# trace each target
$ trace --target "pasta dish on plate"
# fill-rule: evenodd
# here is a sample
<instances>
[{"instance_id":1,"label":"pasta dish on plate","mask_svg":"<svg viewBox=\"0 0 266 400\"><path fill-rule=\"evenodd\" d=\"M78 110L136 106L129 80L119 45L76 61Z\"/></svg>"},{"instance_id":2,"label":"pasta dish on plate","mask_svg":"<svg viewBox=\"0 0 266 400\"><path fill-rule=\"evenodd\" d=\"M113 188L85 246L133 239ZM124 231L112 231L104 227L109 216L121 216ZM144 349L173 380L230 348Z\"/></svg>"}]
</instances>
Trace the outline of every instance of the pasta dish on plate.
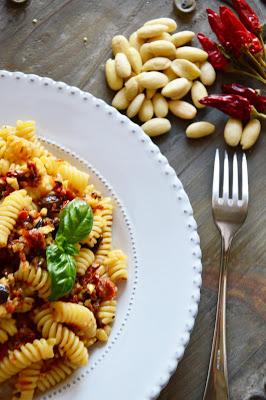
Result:
<instances>
[{"instance_id":1,"label":"pasta dish on plate","mask_svg":"<svg viewBox=\"0 0 266 400\"><path fill-rule=\"evenodd\" d=\"M122 250L112 248L113 203L111 197L104 197L89 181L89 175L73 166L66 161L56 158L37 141L35 121L17 121L16 126L3 126L0 130L0 384L9 380L13 386L13 399L32 400L35 393L46 391L67 377L76 369L87 364L89 355L87 350L97 342L107 342L116 311L117 284L127 279L127 257Z\"/></svg>"}]
</instances>

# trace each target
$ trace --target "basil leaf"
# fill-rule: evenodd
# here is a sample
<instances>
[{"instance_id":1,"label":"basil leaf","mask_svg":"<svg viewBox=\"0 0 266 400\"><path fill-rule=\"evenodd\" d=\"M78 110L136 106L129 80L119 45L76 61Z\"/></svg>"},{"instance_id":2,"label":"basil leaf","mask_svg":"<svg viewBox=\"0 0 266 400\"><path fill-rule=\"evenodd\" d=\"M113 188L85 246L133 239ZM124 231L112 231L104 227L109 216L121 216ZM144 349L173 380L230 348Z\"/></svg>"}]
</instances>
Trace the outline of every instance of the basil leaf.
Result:
<instances>
[{"instance_id":1,"label":"basil leaf","mask_svg":"<svg viewBox=\"0 0 266 400\"><path fill-rule=\"evenodd\" d=\"M66 205L60 214L60 221L58 231L56 236L56 240L61 247L65 248L65 243L72 244L77 243L86 237L90 232L92 228L93 222L93 216L92 211L90 207L84 200L78 199L74 199Z\"/></svg>"},{"instance_id":2,"label":"basil leaf","mask_svg":"<svg viewBox=\"0 0 266 400\"><path fill-rule=\"evenodd\" d=\"M52 244L46 248L47 267L50 274L52 285L52 291L49 300L54 301L62 297L70 292L74 285L76 277L76 267L74 258L70 255L62 252L56 244Z\"/></svg>"}]
</instances>

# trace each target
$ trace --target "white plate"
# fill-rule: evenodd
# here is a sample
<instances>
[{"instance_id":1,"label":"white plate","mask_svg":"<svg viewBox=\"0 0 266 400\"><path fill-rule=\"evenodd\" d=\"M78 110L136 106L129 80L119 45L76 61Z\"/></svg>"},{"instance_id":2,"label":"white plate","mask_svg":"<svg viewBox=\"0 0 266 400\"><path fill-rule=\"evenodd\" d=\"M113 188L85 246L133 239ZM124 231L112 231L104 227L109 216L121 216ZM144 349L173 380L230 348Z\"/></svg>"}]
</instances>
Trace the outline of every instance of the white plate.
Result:
<instances>
[{"instance_id":1,"label":"white plate","mask_svg":"<svg viewBox=\"0 0 266 400\"><path fill-rule=\"evenodd\" d=\"M193 326L200 296L201 274L201 255L195 221L188 198L174 171L156 147L139 127L100 100L66 84L37 76L0 71L0 124L14 124L17 119L33 119L37 121L38 134L71 150L95 167L106 180L102 180L97 172L92 171L92 179L97 181L105 191L113 190L106 183L110 184L126 210L119 206L116 215L115 242L129 253L129 282L120 295L117 318L108 344L93 352L89 365L79 371L65 383L45 395L40 399L89 400L144 400L156 398L174 371L183 354Z\"/></svg>"}]
</instances>

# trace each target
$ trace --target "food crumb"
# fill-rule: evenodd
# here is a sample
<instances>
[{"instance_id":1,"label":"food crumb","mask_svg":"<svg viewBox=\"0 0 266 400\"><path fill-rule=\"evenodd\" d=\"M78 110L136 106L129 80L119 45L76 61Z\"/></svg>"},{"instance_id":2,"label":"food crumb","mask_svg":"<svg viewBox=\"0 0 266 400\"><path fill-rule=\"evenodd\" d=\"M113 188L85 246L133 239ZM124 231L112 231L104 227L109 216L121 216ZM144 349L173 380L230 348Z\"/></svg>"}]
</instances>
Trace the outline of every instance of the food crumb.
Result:
<instances>
[{"instance_id":1,"label":"food crumb","mask_svg":"<svg viewBox=\"0 0 266 400\"><path fill-rule=\"evenodd\" d=\"M33 24L37 24L38 21L35 17L32 21Z\"/></svg>"}]
</instances>

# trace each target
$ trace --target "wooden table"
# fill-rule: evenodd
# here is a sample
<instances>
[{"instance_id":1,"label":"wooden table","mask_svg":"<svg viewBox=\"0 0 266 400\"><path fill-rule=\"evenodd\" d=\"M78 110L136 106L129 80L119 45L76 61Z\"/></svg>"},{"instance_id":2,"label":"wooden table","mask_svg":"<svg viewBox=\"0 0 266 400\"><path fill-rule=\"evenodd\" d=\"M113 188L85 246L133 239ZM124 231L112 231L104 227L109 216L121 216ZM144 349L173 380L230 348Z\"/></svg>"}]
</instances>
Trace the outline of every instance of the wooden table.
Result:
<instances>
[{"instance_id":1,"label":"wooden table","mask_svg":"<svg viewBox=\"0 0 266 400\"><path fill-rule=\"evenodd\" d=\"M217 9L218 1L197 0L197 12L182 19L174 14L172 0L29 0L25 6L14 6L8 1L2 0L0 6L0 42L1 68L39 74L63 81L89 91L96 96L110 102L112 94L106 87L104 76L104 62L111 56L110 45L112 36L119 33L129 35L149 19L162 16L176 17L179 30L186 29L209 32L205 11L207 6ZM231 265L229 277L228 314L228 357L231 400L266 399L265 387L266 367L266 265L265 245L266 225L266 159L265 155L266 139L264 131L257 145L248 155L251 200L248 218L232 249ZM184 129L187 124L174 118L171 119L173 126L171 133L155 141L176 171L190 198L198 224L203 256L203 285L198 317L185 354L169 384L162 392L159 400L201 400L208 364L215 314L220 246L219 235L212 221L210 199L213 161L215 148L225 148L222 133L226 117L212 109L199 112L201 120L205 118L216 123L216 133L209 138L197 141L190 141L185 138ZM260 0L249 1L264 18L266 8ZM233 76L219 76L216 87L218 91L222 81L235 81ZM82 41L84 37L88 38L87 44Z\"/></svg>"}]
</instances>

